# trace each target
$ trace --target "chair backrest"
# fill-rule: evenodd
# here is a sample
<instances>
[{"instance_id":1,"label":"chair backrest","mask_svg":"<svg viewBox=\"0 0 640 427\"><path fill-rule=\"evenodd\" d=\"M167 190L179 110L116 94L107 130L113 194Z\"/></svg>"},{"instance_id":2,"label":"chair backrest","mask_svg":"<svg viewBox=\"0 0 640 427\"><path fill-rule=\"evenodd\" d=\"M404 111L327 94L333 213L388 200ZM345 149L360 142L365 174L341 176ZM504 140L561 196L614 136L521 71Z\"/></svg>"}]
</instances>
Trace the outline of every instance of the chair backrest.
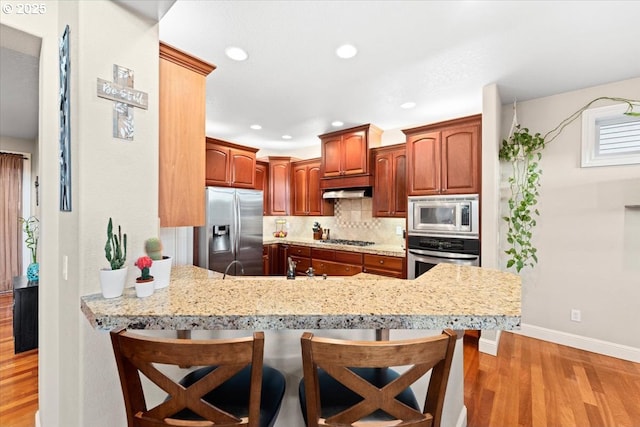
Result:
<instances>
[{"instance_id":1,"label":"chair backrest","mask_svg":"<svg viewBox=\"0 0 640 427\"><path fill-rule=\"evenodd\" d=\"M308 427L351 425L378 410L382 410L397 420L391 421L371 423L376 426L392 426L439 427L449 373L455 346L456 334L450 330L445 330L441 335L409 340L379 341L352 341L315 337L309 332L304 333L301 339ZM321 368L341 384L363 397L362 401L339 413L325 419L321 418L320 391L317 368ZM430 370L432 370L424 406L422 413L397 401L394 397L426 374ZM375 387L348 368L381 368L411 366L400 377L381 388ZM366 421L361 421L362 426L368 425Z\"/></svg>"},{"instance_id":2,"label":"chair backrest","mask_svg":"<svg viewBox=\"0 0 640 427\"><path fill-rule=\"evenodd\" d=\"M220 424L257 427L259 425L264 341L264 332L255 332L252 337L232 339L202 340L167 339L143 336L122 330L110 332L125 403L128 423L128 427L171 426L211 426ZM202 396L219 386L251 363L251 375L249 409L248 417L239 418L222 410L203 400ZM183 366L218 366L205 377L186 388L174 381L158 370L155 364L161 364ZM141 382L140 372L168 394L170 398L148 410ZM171 416L187 408L207 421L188 421L172 419Z\"/></svg>"}]
</instances>

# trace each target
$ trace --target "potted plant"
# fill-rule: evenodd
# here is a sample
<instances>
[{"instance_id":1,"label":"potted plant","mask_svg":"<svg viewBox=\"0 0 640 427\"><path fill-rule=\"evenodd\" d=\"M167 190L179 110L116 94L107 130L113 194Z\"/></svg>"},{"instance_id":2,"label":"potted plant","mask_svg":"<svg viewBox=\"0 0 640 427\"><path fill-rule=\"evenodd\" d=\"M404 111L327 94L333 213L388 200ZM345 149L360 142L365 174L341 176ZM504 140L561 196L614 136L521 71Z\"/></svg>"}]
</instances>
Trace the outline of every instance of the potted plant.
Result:
<instances>
[{"instance_id":1,"label":"potted plant","mask_svg":"<svg viewBox=\"0 0 640 427\"><path fill-rule=\"evenodd\" d=\"M112 218L109 218L107 229L107 240L105 246L105 256L110 265L110 268L104 268L100 270L100 281L102 292L104 298L114 298L122 295L127 274L127 268L125 264L127 253L127 236L125 232L124 236L119 225L117 235L113 233L113 229Z\"/></svg>"},{"instance_id":2,"label":"potted plant","mask_svg":"<svg viewBox=\"0 0 640 427\"><path fill-rule=\"evenodd\" d=\"M25 240L25 244L31 253L31 262L27 269L27 277L30 282L39 282L39 265L37 261L37 253L39 222L36 216L32 216L27 219L23 218L18 219L23 226L23 230L27 237Z\"/></svg>"},{"instance_id":3,"label":"potted plant","mask_svg":"<svg viewBox=\"0 0 640 427\"><path fill-rule=\"evenodd\" d=\"M172 265L172 258L168 256L164 256L162 252L163 248L162 242L159 238L155 237L154 238L150 238L145 241L145 252L153 261L152 265L150 269L150 274L154 277L155 285L155 289L160 289L168 286L170 282L171 269Z\"/></svg>"},{"instance_id":4,"label":"potted plant","mask_svg":"<svg viewBox=\"0 0 640 427\"><path fill-rule=\"evenodd\" d=\"M144 297L152 295L154 291L154 276L150 275L150 268L153 264L153 260L148 256L143 256L138 258L135 264L141 271L141 276L136 278L135 289L138 297Z\"/></svg>"}]
</instances>

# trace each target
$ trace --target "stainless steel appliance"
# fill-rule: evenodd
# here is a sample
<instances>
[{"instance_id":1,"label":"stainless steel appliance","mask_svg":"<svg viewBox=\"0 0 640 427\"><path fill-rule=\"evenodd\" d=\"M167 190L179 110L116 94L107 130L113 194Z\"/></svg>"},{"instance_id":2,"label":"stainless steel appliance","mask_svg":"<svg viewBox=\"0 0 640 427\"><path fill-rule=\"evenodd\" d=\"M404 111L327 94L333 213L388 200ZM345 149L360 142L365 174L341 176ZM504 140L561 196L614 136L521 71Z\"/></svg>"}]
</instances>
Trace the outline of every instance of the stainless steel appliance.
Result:
<instances>
[{"instance_id":1,"label":"stainless steel appliance","mask_svg":"<svg viewBox=\"0 0 640 427\"><path fill-rule=\"evenodd\" d=\"M408 202L408 234L417 234L447 237L457 236L469 238L479 238L479 196L475 195L421 196L410 196Z\"/></svg>"},{"instance_id":2,"label":"stainless steel appliance","mask_svg":"<svg viewBox=\"0 0 640 427\"><path fill-rule=\"evenodd\" d=\"M449 263L461 265L480 266L480 243L479 239L417 235L408 235L407 269L407 278L413 279L424 273L439 263Z\"/></svg>"},{"instance_id":3,"label":"stainless steel appliance","mask_svg":"<svg viewBox=\"0 0 640 427\"><path fill-rule=\"evenodd\" d=\"M421 196L409 196L408 209L407 276L411 280L424 273L439 263L450 263L454 264L476 266L480 266L479 215L479 196L475 195Z\"/></svg>"},{"instance_id":4,"label":"stainless steel appliance","mask_svg":"<svg viewBox=\"0 0 640 427\"><path fill-rule=\"evenodd\" d=\"M262 254L263 198L262 191L217 187L206 187L206 221L205 226L197 228L198 238L198 247L197 262L200 267L232 275L242 274L251 275L262 275Z\"/></svg>"}]
</instances>

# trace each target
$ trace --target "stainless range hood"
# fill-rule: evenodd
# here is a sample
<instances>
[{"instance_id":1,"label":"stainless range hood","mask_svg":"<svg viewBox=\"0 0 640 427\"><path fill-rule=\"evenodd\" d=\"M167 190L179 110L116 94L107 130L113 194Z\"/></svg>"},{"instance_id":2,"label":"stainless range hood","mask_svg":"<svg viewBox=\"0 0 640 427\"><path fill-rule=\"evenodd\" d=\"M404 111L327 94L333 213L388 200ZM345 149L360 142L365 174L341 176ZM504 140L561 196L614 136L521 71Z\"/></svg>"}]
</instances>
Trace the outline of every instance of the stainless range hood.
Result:
<instances>
[{"instance_id":1,"label":"stainless range hood","mask_svg":"<svg viewBox=\"0 0 640 427\"><path fill-rule=\"evenodd\" d=\"M331 190L323 192L323 199L352 199L370 197L372 196L372 192L371 187L366 188L344 189Z\"/></svg>"}]
</instances>

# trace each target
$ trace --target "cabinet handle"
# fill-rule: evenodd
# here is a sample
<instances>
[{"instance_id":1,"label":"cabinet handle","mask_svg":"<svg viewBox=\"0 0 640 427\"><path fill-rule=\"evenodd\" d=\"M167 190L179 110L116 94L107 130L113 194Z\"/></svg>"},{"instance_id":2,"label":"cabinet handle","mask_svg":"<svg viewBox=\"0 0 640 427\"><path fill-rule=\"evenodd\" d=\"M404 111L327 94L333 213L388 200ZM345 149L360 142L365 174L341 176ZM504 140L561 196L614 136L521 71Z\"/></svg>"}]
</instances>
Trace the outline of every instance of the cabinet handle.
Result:
<instances>
[{"instance_id":1,"label":"cabinet handle","mask_svg":"<svg viewBox=\"0 0 640 427\"><path fill-rule=\"evenodd\" d=\"M379 262L380 264L384 264L384 260L380 260Z\"/></svg>"},{"instance_id":2,"label":"cabinet handle","mask_svg":"<svg viewBox=\"0 0 640 427\"><path fill-rule=\"evenodd\" d=\"M345 270L346 271L350 271L350 267L346 267Z\"/></svg>"}]
</instances>

